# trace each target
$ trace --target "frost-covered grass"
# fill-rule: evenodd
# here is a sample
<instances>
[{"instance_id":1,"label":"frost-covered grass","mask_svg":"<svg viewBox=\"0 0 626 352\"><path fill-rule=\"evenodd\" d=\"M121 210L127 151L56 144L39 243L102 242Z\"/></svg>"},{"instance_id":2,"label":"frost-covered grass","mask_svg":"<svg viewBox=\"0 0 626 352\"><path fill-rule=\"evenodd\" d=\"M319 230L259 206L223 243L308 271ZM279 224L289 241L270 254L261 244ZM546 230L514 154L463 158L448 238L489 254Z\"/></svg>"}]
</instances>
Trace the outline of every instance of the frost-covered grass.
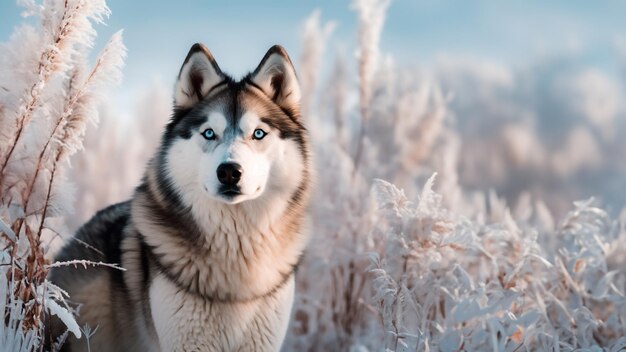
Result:
<instances>
[{"instance_id":1,"label":"frost-covered grass","mask_svg":"<svg viewBox=\"0 0 626 352\"><path fill-rule=\"evenodd\" d=\"M551 180L570 177L591 164L573 149L556 153L541 143L532 128L521 132L514 126L527 117L523 113L514 124L476 150L463 148L466 137L473 143L480 138L458 128L449 95L435 77L395 68L391 59L382 60L376 44L380 34L371 32L372 28L381 29L386 1L355 1L360 27L356 67L358 86L350 86L350 67L340 55L327 86L307 101L320 101L308 116L314 140L319 177L312 209L314 238L297 275L298 289L291 328L284 350L358 350L420 351L497 350L509 351L598 350L617 351L626 346L626 255L626 235L623 224L589 201L575 203L562 220L555 219L545 202L561 205L564 198L549 192L517 192L514 207L494 193L464 189L460 166L475 179L493 180L511 175L509 170L487 168L490 162L510 164L522 174L523 165ZM471 81L474 85L456 93L484 99L484 91L474 92L480 82ZM305 39L313 32L323 39L323 22L316 29L307 22ZM462 162L467 157L480 161L480 169ZM584 133L595 141L596 131L590 128ZM593 165L616 163L609 159L597 161ZM574 135L585 127L573 126ZM542 158L538 163L521 158ZM605 148L615 148L614 143L607 142ZM319 62L310 58L300 63ZM362 69L376 61L374 68Z\"/></svg>"},{"instance_id":2,"label":"frost-covered grass","mask_svg":"<svg viewBox=\"0 0 626 352\"><path fill-rule=\"evenodd\" d=\"M589 202L579 202L553 232L539 234L536 229L518 224L508 213L501 222L480 224L448 212L442 205L441 196L432 191L433 176L427 183L415 203L409 201L400 189L384 181L376 181L373 190L378 216L376 231L380 243L370 256L375 294L385 333L385 348L392 350L493 350L506 351L529 350L569 350L605 347L613 352L626 348L626 300L624 296L626 281L623 260L620 267L609 261L613 255L624 256L626 233L620 231L619 224Z\"/></svg>"},{"instance_id":3,"label":"frost-covered grass","mask_svg":"<svg viewBox=\"0 0 626 352\"><path fill-rule=\"evenodd\" d=\"M431 73L395 67L392 57L378 49L388 0L357 0L352 4L358 18L357 54L354 58L337 49L329 78L321 75L325 51L332 50L333 22L323 22L323 14L315 12L304 22L298 70L303 90L303 110L313 139L317 179L311 210L312 241L297 274L297 295L284 351L502 350L507 351L598 350L617 351L626 346L626 236L623 219L612 218L620 209L602 210L598 201L569 202L571 195L601 188L585 179L586 171L608 181L626 174L616 158L626 136L623 126L610 124L619 110L612 81L594 71L559 73L555 82L569 82L565 91L558 85L541 86L539 76L551 78L542 67L534 71L536 76L488 65L444 61ZM139 180L145 163L158 143L159 129L170 115L169 88L142 93L134 120L122 131L114 117L116 107L98 108L98 91L118 75L124 49L116 34L90 69L85 61L95 33L90 23L103 20L108 11L103 1L74 0L63 2L47 0L40 4L23 0L29 13L41 17L40 27L20 26L0 52L0 209L1 229L0 298L6 323L0 327L0 344L12 350L33 351L40 345L43 310L61 316L73 333L82 333L63 304L64 293L46 282L49 248L56 247L100 207L127 198ZM543 120L533 120L548 103L557 111L577 119L550 129ZM69 178L80 196L73 201ZM101 125L86 125L100 113ZM104 265L80 262L57 265Z\"/></svg>"},{"instance_id":4,"label":"frost-covered grass","mask_svg":"<svg viewBox=\"0 0 626 352\"><path fill-rule=\"evenodd\" d=\"M103 88L119 80L125 51L121 38L121 32L116 33L97 57L93 65L89 66L86 59L96 34L92 24L102 22L110 13L104 1L78 0L58 1L46 0L41 3L22 1L26 16L35 16L40 21L38 26L22 25L16 28L9 41L1 45L0 54L0 227L2 233L0 241L0 298L4 323L0 329L0 345L4 351L35 351L43 347L45 317L51 315L59 317L74 335L80 336L81 332L65 302L67 294L47 281L46 277L50 267L47 253L51 240L66 231L63 225L63 216L72 213L72 189L66 178L70 156L82 149L82 140L88 121L97 121L97 108Z\"/></svg>"}]
</instances>

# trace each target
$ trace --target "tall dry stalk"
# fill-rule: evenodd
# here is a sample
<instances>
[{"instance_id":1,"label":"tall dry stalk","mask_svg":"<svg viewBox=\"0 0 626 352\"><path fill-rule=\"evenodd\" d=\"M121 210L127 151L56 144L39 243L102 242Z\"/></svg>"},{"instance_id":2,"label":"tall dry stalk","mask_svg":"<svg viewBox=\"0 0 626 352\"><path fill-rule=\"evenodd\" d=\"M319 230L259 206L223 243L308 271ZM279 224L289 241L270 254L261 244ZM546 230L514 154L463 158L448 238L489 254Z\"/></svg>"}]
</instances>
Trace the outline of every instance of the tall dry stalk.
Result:
<instances>
[{"instance_id":1,"label":"tall dry stalk","mask_svg":"<svg viewBox=\"0 0 626 352\"><path fill-rule=\"evenodd\" d=\"M320 173L312 209L315 236L299 272L297 301L295 306L292 333L285 344L289 350L347 350L356 348L377 350L383 337L377 307L373 304L372 277L367 271L369 263L366 253L373 251L379 244L374 236L376 216L372 208L368 180L372 177L385 177L398 174L398 169L403 171L413 146L421 146L420 156L409 162L413 167L404 175L407 183L414 183L425 175L422 166L431 162L429 155L439 153L440 131L447 128L442 121L445 114L444 101L432 90L395 80L395 68L388 62L384 65L379 65L378 38L380 30L365 21L382 21L385 13L370 14L368 9L356 9L365 13L358 24L365 29L360 39L375 43L374 48L360 42L357 62L359 82L358 88L351 85L355 80L346 62L338 54L336 64L320 100L330 106L312 107L317 125L312 131L315 148L316 166ZM347 146L363 144L366 138L370 142L366 149L361 145L360 156L356 159ZM365 3L356 5L375 7L385 10L387 3ZM376 122L376 131L369 132L364 126ZM329 111L334 119L324 119L324 111ZM410 131L400 131L399 125L410 127ZM423 135L418 140L411 131L419 132Z\"/></svg>"},{"instance_id":2,"label":"tall dry stalk","mask_svg":"<svg viewBox=\"0 0 626 352\"><path fill-rule=\"evenodd\" d=\"M385 19L386 10L390 3L390 0L355 0L352 7L357 11L358 17L358 59L359 91L360 131L358 134L356 142L356 150L354 158L354 169L353 174L357 173L362 156L369 118L370 111L370 102L372 95L372 80L378 68L379 62L379 43Z\"/></svg>"},{"instance_id":3,"label":"tall dry stalk","mask_svg":"<svg viewBox=\"0 0 626 352\"><path fill-rule=\"evenodd\" d=\"M44 31L47 41L43 47L38 63L36 79L32 84L27 95L19 109L14 126L9 125L4 127L12 131L12 135L5 144L0 145L0 181L1 183L7 166L17 146L32 118L35 111L39 107L42 93L49 81L56 74L61 73L71 64L72 56L76 50L74 47L80 44L90 46L92 43L95 32L88 21L102 22L105 17L110 13L104 1L82 1L66 1L62 9L60 18L41 10ZM50 10L54 7L59 10L52 2L45 3ZM30 2L32 11L36 5Z\"/></svg>"},{"instance_id":4,"label":"tall dry stalk","mask_svg":"<svg viewBox=\"0 0 626 352\"><path fill-rule=\"evenodd\" d=\"M322 60L326 44L336 25L334 22L326 22L323 26L320 24L321 12L316 10L305 20L301 37L301 42L305 44L302 49L299 59L300 63L299 71L299 81L302 93L301 104L301 110L304 116L308 116L310 112L310 106L313 102L318 79L321 69Z\"/></svg>"},{"instance_id":5,"label":"tall dry stalk","mask_svg":"<svg viewBox=\"0 0 626 352\"><path fill-rule=\"evenodd\" d=\"M5 50L0 55L3 73L0 84L5 90L0 96L0 128L4 137L0 147L0 218L3 236L0 240L2 246L0 276L8 279L0 290L5 294L4 317L14 317L5 321L0 339L15 350L34 351L42 343L45 312L59 316L73 333L79 337L80 331L64 303L64 296L60 290L46 281L48 265L42 240L45 234L56 232L48 224L70 207L71 192L67 186L66 175L69 157L82 148L82 139L87 121L97 121L97 105L102 97L100 90L120 80L120 70L125 53L120 31L114 35L98 57L92 68L86 71L86 57L96 35L91 23L100 23L110 13L104 1L70 0L63 2L49 0L39 4L29 1L23 2L30 14L37 15L41 20L40 27L21 26L16 29L10 42L3 44Z\"/></svg>"}]
</instances>

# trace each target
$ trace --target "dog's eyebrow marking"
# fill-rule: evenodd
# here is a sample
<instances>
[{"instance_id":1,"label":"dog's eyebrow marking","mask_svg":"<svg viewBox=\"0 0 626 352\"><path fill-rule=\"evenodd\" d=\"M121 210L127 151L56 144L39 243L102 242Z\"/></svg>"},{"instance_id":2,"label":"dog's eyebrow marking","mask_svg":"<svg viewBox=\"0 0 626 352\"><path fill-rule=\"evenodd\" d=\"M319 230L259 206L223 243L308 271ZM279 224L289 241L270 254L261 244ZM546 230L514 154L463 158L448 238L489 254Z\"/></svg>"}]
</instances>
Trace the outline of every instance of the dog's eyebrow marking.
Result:
<instances>
[{"instance_id":1,"label":"dog's eyebrow marking","mask_svg":"<svg viewBox=\"0 0 626 352\"><path fill-rule=\"evenodd\" d=\"M225 116L222 112L212 111L207 116L207 122L202 125L201 124L201 128L206 128L204 127L210 126L215 132L219 134L223 134L227 126L227 120Z\"/></svg>"}]
</instances>

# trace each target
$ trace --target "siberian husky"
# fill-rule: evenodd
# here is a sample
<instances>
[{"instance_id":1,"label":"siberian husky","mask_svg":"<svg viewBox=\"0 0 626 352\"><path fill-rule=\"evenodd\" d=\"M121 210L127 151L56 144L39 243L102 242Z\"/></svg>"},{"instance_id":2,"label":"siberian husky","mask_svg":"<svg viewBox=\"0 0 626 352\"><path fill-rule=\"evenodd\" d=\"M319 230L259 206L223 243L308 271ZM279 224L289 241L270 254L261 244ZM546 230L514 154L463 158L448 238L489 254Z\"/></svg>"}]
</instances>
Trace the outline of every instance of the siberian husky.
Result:
<instances>
[{"instance_id":1,"label":"siberian husky","mask_svg":"<svg viewBox=\"0 0 626 352\"><path fill-rule=\"evenodd\" d=\"M50 280L69 293L71 302L79 307L78 324L98 328L88 342L91 351L278 351L285 336L294 296L294 273L308 240L305 229L305 215L310 188L310 164L308 135L299 112L300 92L294 68L285 50L279 46L271 47L255 70L239 81L223 73L206 46L195 44L191 48L180 70L174 92L174 113L162 136L162 143L149 163L142 181L129 201L111 206L97 213L62 250L55 260L62 261L81 259L97 262L118 263L125 271L102 266L86 268L62 267L52 269ZM63 346L64 351L88 351L87 339L69 338ZM53 319L52 335L62 328Z\"/></svg>"}]
</instances>

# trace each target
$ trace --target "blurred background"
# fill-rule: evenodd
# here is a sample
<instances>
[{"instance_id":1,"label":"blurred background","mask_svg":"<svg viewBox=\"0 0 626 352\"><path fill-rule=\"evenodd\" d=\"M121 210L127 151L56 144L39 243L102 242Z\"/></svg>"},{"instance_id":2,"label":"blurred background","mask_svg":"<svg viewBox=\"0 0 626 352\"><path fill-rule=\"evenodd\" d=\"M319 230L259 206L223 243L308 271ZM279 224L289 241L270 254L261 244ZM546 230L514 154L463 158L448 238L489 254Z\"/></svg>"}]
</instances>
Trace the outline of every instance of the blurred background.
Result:
<instances>
[{"instance_id":1,"label":"blurred background","mask_svg":"<svg viewBox=\"0 0 626 352\"><path fill-rule=\"evenodd\" d=\"M559 216L567 210L573 200L594 196L614 215L625 205L626 195L623 185L626 167L622 154L626 150L624 88L626 56L626 24L622 17L626 4L618 1L595 3L583 1L513 1L504 3L497 1L420 1L396 0L389 5L380 40L381 53L395 68L437 83L446 101L448 119L463 142L458 161L459 183L466 189L487 190L491 188L513 204L525 193L541 198ZM357 19L348 2L337 1L267 2L243 1L180 1L175 4L166 2L112 0L107 3L113 13L105 25L95 26L99 34L95 47L100 48L114 31L123 28L128 53L123 84L111 93L111 104L104 108L105 114L114 116L116 124L130 128L129 122L146 113L146 108L167 110L171 88L182 60L191 44L202 41L210 48L222 69L240 77L255 66L269 46L277 42L286 47L297 66L302 62L304 21L318 9L320 21L328 26L321 61L317 67L320 82L331 80L335 58L340 56L348 70L356 71ZM20 8L11 0L0 3L0 37L8 38L14 26L20 22ZM126 189L119 191L118 197L128 196Z\"/></svg>"}]
</instances>

